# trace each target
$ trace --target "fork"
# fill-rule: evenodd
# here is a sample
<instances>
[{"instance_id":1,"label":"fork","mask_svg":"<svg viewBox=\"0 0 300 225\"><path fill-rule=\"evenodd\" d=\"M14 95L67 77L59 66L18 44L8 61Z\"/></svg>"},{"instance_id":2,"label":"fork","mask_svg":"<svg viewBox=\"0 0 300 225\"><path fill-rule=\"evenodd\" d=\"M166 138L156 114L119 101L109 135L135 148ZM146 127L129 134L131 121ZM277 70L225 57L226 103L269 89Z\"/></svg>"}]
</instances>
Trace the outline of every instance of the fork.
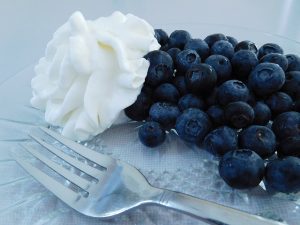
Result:
<instances>
[{"instance_id":1,"label":"fork","mask_svg":"<svg viewBox=\"0 0 300 225\"><path fill-rule=\"evenodd\" d=\"M65 203L77 211L85 215L93 217L104 218L112 217L136 207L146 204L155 204L183 212L197 217L207 223L214 224L226 223L232 225L239 225L243 223L249 225L283 225L284 223L275 221L256 215L251 214L215 203L178 192L154 187L150 185L146 179L139 170L127 163L113 158L90 149L80 144L70 140L51 130L40 126L38 136L32 132L29 132L29 136L38 143L52 153L67 163L96 180L98 182L93 182L72 172L38 151L28 144L21 144L25 149L40 161L70 182L84 191L89 194L84 195L71 189L50 176L20 156L14 156L15 160L31 175L39 182ZM106 168L103 170L98 169L83 162L61 150L48 141L46 141L49 136L74 152L100 166Z\"/></svg>"}]
</instances>

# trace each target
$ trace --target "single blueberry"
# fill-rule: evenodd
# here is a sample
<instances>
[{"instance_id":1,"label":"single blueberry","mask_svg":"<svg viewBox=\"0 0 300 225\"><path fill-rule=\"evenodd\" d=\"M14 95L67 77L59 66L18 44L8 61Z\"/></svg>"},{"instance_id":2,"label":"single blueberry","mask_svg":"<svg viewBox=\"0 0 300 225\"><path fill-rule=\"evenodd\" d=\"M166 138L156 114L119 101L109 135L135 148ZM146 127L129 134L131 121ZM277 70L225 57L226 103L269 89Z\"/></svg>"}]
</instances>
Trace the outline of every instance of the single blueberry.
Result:
<instances>
[{"instance_id":1,"label":"single blueberry","mask_svg":"<svg viewBox=\"0 0 300 225\"><path fill-rule=\"evenodd\" d=\"M266 167L265 180L266 178L267 187L270 187L275 190L280 192L289 193L295 192L295 193L300 191L300 158L289 156L288 157L281 159L276 159L269 162Z\"/></svg>"},{"instance_id":2,"label":"single blueberry","mask_svg":"<svg viewBox=\"0 0 300 225\"><path fill-rule=\"evenodd\" d=\"M240 101L247 101L249 97L249 91L247 87L242 81L236 80L229 80L220 85L217 92L217 97L219 104L220 104L224 106L231 102Z\"/></svg>"},{"instance_id":3,"label":"single blueberry","mask_svg":"<svg viewBox=\"0 0 300 225\"><path fill-rule=\"evenodd\" d=\"M254 119L254 111L252 107L248 104L244 102L238 101L237 102L233 102L228 104L225 109L225 111L224 113L226 122L231 126L237 128L243 128L248 126L251 125Z\"/></svg>"},{"instance_id":4,"label":"single blueberry","mask_svg":"<svg viewBox=\"0 0 300 225\"><path fill-rule=\"evenodd\" d=\"M286 57L288 61L288 67L287 71L300 71L300 57L298 55L292 54L287 54Z\"/></svg>"},{"instance_id":5,"label":"single blueberry","mask_svg":"<svg viewBox=\"0 0 300 225\"><path fill-rule=\"evenodd\" d=\"M208 45L210 47L217 41L222 40L226 40L227 42L227 38L224 34L218 33L214 34L212 34L207 36L204 40Z\"/></svg>"},{"instance_id":6,"label":"single blueberry","mask_svg":"<svg viewBox=\"0 0 300 225\"><path fill-rule=\"evenodd\" d=\"M183 49L185 45L191 38L191 36L187 31L183 30L174 30L170 35L168 44L170 48L173 47L180 48L178 49Z\"/></svg>"},{"instance_id":7,"label":"single blueberry","mask_svg":"<svg viewBox=\"0 0 300 225\"><path fill-rule=\"evenodd\" d=\"M201 59L197 53L196 51L192 50L184 50L180 52L179 52L176 57L176 69L181 72L184 73L193 66L201 63Z\"/></svg>"},{"instance_id":8,"label":"single blueberry","mask_svg":"<svg viewBox=\"0 0 300 225\"><path fill-rule=\"evenodd\" d=\"M250 73L253 69L258 64L258 60L256 54L249 50L240 50L234 54L231 61L234 75L239 79L242 80L247 80L248 77Z\"/></svg>"},{"instance_id":9,"label":"single blueberry","mask_svg":"<svg viewBox=\"0 0 300 225\"><path fill-rule=\"evenodd\" d=\"M173 80L172 82L175 86L181 95L182 96L188 93L188 90L186 85L185 78L184 76L176 76Z\"/></svg>"},{"instance_id":10,"label":"single blueberry","mask_svg":"<svg viewBox=\"0 0 300 225\"><path fill-rule=\"evenodd\" d=\"M166 134L164 130L162 128L159 123L153 121L149 121L145 123L139 128L139 130L138 135L140 140L145 146L152 147L156 147L163 143L166 138Z\"/></svg>"},{"instance_id":11,"label":"single blueberry","mask_svg":"<svg viewBox=\"0 0 300 225\"><path fill-rule=\"evenodd\" d=\"M185 109L192 108L198 108L202 110L206 109L205 108L205 104L203 100L195 95L191 94L188 94L181 97L178 102L178 106L181 111L184 111Z\"/></svg>"},{"instance_id":12,"label":"single blueberry","mask_svg":"<svg viewBox=\"0 0 300 225\"><path fill-rule=\"evenodd\" d=\"M137 121L141 121L146 119L147 118L149 114L149 110L151 106L152 102L151 98L146 94L143 92L141 92L138 96L135 102L130 106L124 109L126 116L133 120Z\"/></svg>"},{"instance_id":13,"label":"single blueberry","mask_svg":"<svg viewBox=\"0 0 300 225\"><path fill-rule=\"evenodd\" d=\"M275 53L271 53L269 54L268 54L264 56L260 59L260 63L266 62L278 64L283 70L284 71L286 71L288 67L288 62L287 58L283 54Z\"/></svg>"},{"instance_id":14,"label":"single blueberry","mask_svg":"<svg viewBox=\"0 0 300 225\"><path fill-rule=\"evenodd\" d=\"M222 55L210 55L205 61L205 63L212 66L216 72L217 76L217 83L220 84L230 79L232 71L232 67L229 59L226 57Z\"/></svg>"},{"instance_id":15,"label":"single blueberry","mask_svg":"<svg viewBox=\"0 0 300 225\"><path fill-rule=\"evenodd\" d=\"M223 125L225 123L224 118L224 112L223 108L218 105L213 105L209 107L206 113L207 113L211 120L214 126L217 127Z\"/></svg>"},{"instance_id":16,"label":"single blueberry","mask_svg":"<svg viewBox=\"0 0 300 225\"><path fill-rule=\"evenodd\" d=\"M256 55L258 51L257 47L256 47L255 43L252 43L254 42L247 40L246 40L239 42L235 47L235 52L237 52L241 50L248 50L252 52Z\"/></svg>"},{"instance_id":17,"label":"single blueberry","mask_svg":"<svg viewBox=\"0 0 300 225\"><path fill-rule=\"evenodd\" d=\"M272 115L275 116L281 113L286 112L292 110L293 105L293 101L291 97L287 94L283 92L275 92L266 99L265 103L268 105L272 112Z\"/></svg>"},{"instance_id":18,"label":"single blueberry","mask_svg":"<svg viewBox=\"0 0 300 225\"><path fill-rule=\"evenodd\" d=\"M253 69L249 76L248 84L255 94L259 96L266 96L271 94L281 89L285 81L285 76L284 72L280 66L276 64L272 63L260 63Z\"/></svg>"},{"instance_id":19,"label":"single blueberry","mask_svg":"<svg viewBox=\"0 0 300 225\"><path fill-rule=\"evenodd\" d=\"M286 93L292 97L292 98L296 100L300 99L300 71L290 71L292 72L287 72L285 75L285 82L281 90L282 91Z\"/></svg>"},{"instance_id":20,"label":"single blueberry","mask_svg":"<svg viewBox=\"0 0 300 225\"><path fill-rule=\"evenodd\" d=\"M265 170L264 163L263 159L257 154L253 151L246 149L241 149L237 150L234 150L226 153L222 158L219 163L219 173L223 180L230 186L234 188L241 189L251 188L255 187L260 183L263 178Z\"/></svg>"},{"instance_id":21,"label":"single blueberry","mask_svg":"<svg viewBox=\"0 0 300 225\"><path fill-rule=\"evenodd\" d=\"M216 41L212 46L210 50L211 55L215 54L218 55L222 55L228 58L229 59L231 59L234 53L234 48L230 42L223 40L218 40L220 41Z\"/></svg>"},{"instance_id":22,"label":"single blueberry","mask_svg":"<svg viewBox=\"0 0 300 225\"><path fill-rule=\"evenodd\" d=\"M190 108L186 110L177 118L175 127L178 134L180 138L181 138L185 141L195 143L200 143L208 132L210 131L211 127L211 123L207 114L199 109L191 108Z\"/></svg>"},{"instance_id":23,"label":"single blueberry","mask_svg":"<svg viewBox=\"0 0 300 225\"><path fill-rule=\"evenodd\" d=\"M275 118L272 124L272 129L279 141L289 137L295 136L299 136L300 134L300 114L299 112L291 111L290 112L286 112L279 115Z\"/></svg>"},{"instance_id":24,"label":"single blueberry","mask_svg":"<svg viewBox=\"0 0 300 225\"><path fill-rule=\"evenodd\" d=\"M172 58L174 63L176 60L177 55L181 50L178 48L171 48L167 50L167 52Z\"/></svg>"},{"instance_id":25,"label":"single blueberry","mask_svg":"<svg viewBox=\"0 0 300 225\"><path fill-rule=\"evenodd\" d=\"M238 139L237 132L233 129L229 127L226 126L222 126L208 133L204 140L204 148L210 152L214 154L221 155L223 155L228 152L232 150L236 150L238 147Z\"/></svg>"},{"instance_id":26,"label":"single blueberry","mask_svg":"<svg viewBox=\"0 0 300 225\"><path fill-rule=\"evenodd\" d=\"M167 33L162 29L155 29L155 36L159 44L162 46L166 45L168 42L168 38L169 38Z\"/></svg>"},{"instance_id":27,"label":"single blueberry","mask_svg":"<svg viewBox=\"0 0 300 225\"><path fill-rule=\"evenodd\" d=\"M159 102L166 102L177 103L180 96L179 92L175 86L173 84L169 83L164 83L160 85L154 90L153 97L154 101Z\"/></svg>"},{"instance_id":28,"label":"single blueberry","mask_svg":"<svg viewBox=\"0 0 300 225\"><path fill-rule=\"evenodd\" d=\"M205 59L209 56L210 49L209 51L209 47L207 43L201 39L191 39L185 44L184 49L186 49L195 50L203 61Z\"/></svg>"},{"instance_id":29,"label":"single blueberry","mask_svg":"<svg viewBox=\"0 0 300 225\"><path fill-rule=\"evenodd\" d=\"M215 71L212 66L203 63L203 64L196 65L192 67L187 71L185 75L185 79L188 89L193 93L197 95L198 94L205 93L212 90L215 86L217 81L217 75Z\"/></svg>"},{"instance_id":30,"label":"single blueberry","mask_svg":"<svg viewBox=\"0 0 300 225\"><path fill-rule=\"evenodd\" d=\"M227 40L231 43L234 48L238 43L237 39L231 36L226 36Z\"/></svg>"},{"instance_id":31,"label":"single blueberry","mask_svg":"<svg viewBox=\"0 0 300 225\"><path fill-rule=\"evenodd\" d=\"M272 156L275 152L276 144L276 139L275 135L272 130L265 126L256 125L252 125L242 131L239 136L239 142L240 148L251 149L251 150L256 152L260 157L265 158Z\"/></svg>"},{"instance_id":32,"label":"single blueberry","mask_svg":"<svg viewBox=\"0 0 300 225\"><path fill-rule=\"evenodd\" d=\"M278 45L274 43L267 43L265 44L259 48L258 53L258 58L260 59L264 56L271 53L276 53L283 54L283 49Z\"/></svg>"},{"instance_id":33,"label":"single blueberry","mask_svg":"<svg viewBox=\"0 0 300 225\"><path fill-rule=\"evenodd\" d=\"M150 119L159 123L160 123L163 128L168 130L174 127L176 120L180 113L180 111L177 106L171 103L165 102L157 102L152 105L149 111L149 113Z\"/></svg>"},{"instance_id":34,"label":"single blueberry","mask_svg":"<svg viewBox=\"0 0 300 225\"><path fill-rule=\"evenodd\" d=\"M293 156L300 157L300 134L299 136L295 136L289 137L281 141L280 140L279 146L277 150L277 152L280 157Z\"/></svg>"},{"instance_id":35,"label":"single blueberry","mask_svg":"<svg viewBox=\"0 0 300 225\"><path fill-rule=\"evenodd\" d=\"M270 108L266 104L261 101L258 101L254 106L253 108L255 116L254 121L253 123L259 125L267 125L270 120L271 120L271 116L272 116Z\"/></svg>"}]
</instances>

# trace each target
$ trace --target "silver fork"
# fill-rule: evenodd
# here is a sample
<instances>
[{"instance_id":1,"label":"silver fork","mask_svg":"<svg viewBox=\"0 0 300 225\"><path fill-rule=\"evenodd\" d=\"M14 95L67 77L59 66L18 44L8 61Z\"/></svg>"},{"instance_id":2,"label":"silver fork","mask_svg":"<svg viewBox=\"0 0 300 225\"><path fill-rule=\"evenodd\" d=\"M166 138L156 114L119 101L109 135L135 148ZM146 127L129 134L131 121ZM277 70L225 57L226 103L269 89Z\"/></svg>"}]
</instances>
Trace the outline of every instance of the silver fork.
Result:
<instances>
[{"instance_id":1,"label":"silver fork","mask_svg":"<svg viewBox=\"0 0 300 225\"><path fill-rule=\"evenodd\" d=\"M97 180L97 182L92 182L74 173L50 159L29 145L21 145L30 153L57 173L89 194L83 195L75 191L59 182L19 156L15 156L15 160L30 174L61 200L74 209L81 213L91 217L106 218L112 217L136 207L146 204L156 204L177 210L197 217L208 223L214 224L214 221L220 222L232 225L239 225L243 223L249 225L283 225L283 223L275 221L218 204L216 203L193 197L185 194L151 186L143 175L134 167L123 161L117 160L111 157L87 148L82 145L65 138L55 132L40 126L39 136L30 132L29 136L45 148L61 159L84 173ZM85 163L67 154L45 140L48 135L83 157L105 168L105 170L100 170Z\"/></svg>"}]
</instances>

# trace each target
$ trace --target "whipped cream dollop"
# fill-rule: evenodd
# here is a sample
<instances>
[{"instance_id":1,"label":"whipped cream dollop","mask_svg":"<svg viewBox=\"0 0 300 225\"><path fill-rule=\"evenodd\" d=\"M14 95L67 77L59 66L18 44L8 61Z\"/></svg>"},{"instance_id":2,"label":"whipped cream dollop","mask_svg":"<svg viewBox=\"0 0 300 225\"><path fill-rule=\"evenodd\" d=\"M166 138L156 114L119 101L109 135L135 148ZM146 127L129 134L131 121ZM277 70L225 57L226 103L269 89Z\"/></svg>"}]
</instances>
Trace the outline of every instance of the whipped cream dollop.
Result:
<instances>
[{"instance_id":1,"label":"whipped cream dollop","mask_svg":"<svg viewBox=\"0 0 300 225\"><path fill-rule=\"evenodd\" d=\"M36 75L32 80L31 84L33 92L31 103L34 107L45 110L45 120L52 125L63 127L62 134L74 140L86 140L102 132L118 121L124 109L135 101L140 92L150 63L142 57L150 51L157 50L160 46L155 38L153 27L144 20L130 14L125 15L120 12L114 12L110 17L101 17L92 21L86 20L80 12L75 12L66 23L59 28L54 34L46 49L45 57L41 58L35 68Z\"/></svg>"}]
</instances>

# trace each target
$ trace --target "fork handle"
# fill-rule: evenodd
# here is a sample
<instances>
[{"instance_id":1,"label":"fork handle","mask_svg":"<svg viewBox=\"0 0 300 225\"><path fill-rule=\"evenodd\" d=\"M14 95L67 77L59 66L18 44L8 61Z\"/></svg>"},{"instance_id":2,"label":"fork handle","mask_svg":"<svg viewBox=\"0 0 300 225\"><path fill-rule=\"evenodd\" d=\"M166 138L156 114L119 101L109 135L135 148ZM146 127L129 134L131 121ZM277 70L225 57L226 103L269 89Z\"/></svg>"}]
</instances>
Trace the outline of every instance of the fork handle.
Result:
<instances>
[{"instance_id":1,"label":"fork handle","mask_svg":"<svg viewBox=\"0 0 300 225\"><path fill-rule=\"evenodd\" d=\"M193 215L199 217L207 219L232 225L239 225L243 224L252 225L286 225L286 224L265 218L228 207L212 202L205 200L197 198L182 193L166 190L164 190L159 199L158 202L161 205Z\"/></svg>"}]
</instances>

